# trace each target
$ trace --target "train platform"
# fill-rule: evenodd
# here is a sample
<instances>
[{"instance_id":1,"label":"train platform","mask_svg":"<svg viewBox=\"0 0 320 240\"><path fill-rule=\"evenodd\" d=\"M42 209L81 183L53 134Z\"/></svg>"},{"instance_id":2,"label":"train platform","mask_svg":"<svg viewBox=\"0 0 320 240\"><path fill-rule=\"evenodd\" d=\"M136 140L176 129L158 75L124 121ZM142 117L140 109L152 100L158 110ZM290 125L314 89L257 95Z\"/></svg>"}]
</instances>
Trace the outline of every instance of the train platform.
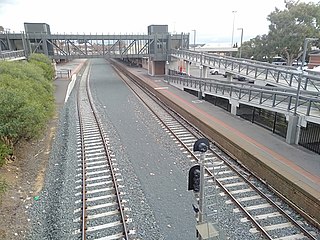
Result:
<instances>
[{"instance_id":1,"label":"train platform","mask_svg":"<svg viewBox=\"0 0 320 240\"><path fill-rule=\"evenodd\" d=\"M189 107L192 111L191 113L195 114L199 117L207 118L214 128L218 128L222 131L236 139L240 139L241 143L245 141L247 145L257 148L260 154L270 158L283 167L290 168L293 174L296 174L297 177L305 178L308 183L316 189L318 190L320 198L320 155L296 145L291 145L285 142L285 139L259 126L232 114L210 103L203 100L198 100L198 98L173 86L169 85L164 79L164 77L155 77L148 75L146 70L139 68L130 68L130 71L144 79L146 81L153 84L155 88L159 91L167 92L172 97L176 103L180 102L184 105Z\"/></svg>"},{"instance_id":2,"label":"train platform","mask_svg":"<svg viewBox=\"0 0 320 240\"><path fill-rule=\"evenodd\" d=\"M72 76L78 73L86 61L85 59L76 59L71 61L59 64L56 65L56 70L57 74L56 77L54 81L55 91L55 97L56 105L59 107L63 106L66 100L67 95L70 90L70 84L72 80Z\"/></svg>"}]
</instances>

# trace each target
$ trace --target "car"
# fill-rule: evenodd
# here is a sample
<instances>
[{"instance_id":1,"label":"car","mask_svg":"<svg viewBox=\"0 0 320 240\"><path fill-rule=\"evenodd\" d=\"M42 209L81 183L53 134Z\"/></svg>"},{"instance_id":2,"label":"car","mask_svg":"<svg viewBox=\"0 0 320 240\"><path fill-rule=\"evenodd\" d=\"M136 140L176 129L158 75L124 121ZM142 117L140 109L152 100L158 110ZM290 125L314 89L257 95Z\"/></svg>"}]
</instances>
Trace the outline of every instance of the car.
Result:
<instances>
[{"instance_id":1,"label":"car","mask_svg":"<svg viewBox=\"0 0 320 240\"><path fill-rule=\"evenodd\" d=\"M246 81L246 78L243 76L239 75L235 75L234 74L233 79L236 79L240 81Z\"/></svg>"},{"instance_id":2,"label":"car","mask_svg":"<svg viewBox=\"0 0 320 240\"><path fill-rule=\"evenodd\" d=\"M316 72L320 73L320 66L318 66L311 69L308 69L309 71Z\"/></svg>"},{"instance_id":3,"label":"car","mask_svg":"<svg viewBox=\"0 0 320 240\"><path fill-rule=\"evenodd\" d=\"M284 58L280 57L273 57L272 62L273 65L286 65L286 60Z\"/></svg>"},{"instance_id":4,"label":"car","mask_svg":"<svg viewBox=\"0 0 320 240\"><path fill-rule=\"evenodd\" d=\"M319 76L320 74L320 66L318 66L311 69L308 69L303 72L305 72L309 74Z\"/></svg>"},{"instance_id":5,"label":"car","mask_svg":"<svg viewBox=\"0 0 320 240\"><path fill-rule=\"evenodd\" d=\"M211 68L209 72L211 75L218 75L219 74L219 70L215 68Z\"/></svg>"}]
</instances>

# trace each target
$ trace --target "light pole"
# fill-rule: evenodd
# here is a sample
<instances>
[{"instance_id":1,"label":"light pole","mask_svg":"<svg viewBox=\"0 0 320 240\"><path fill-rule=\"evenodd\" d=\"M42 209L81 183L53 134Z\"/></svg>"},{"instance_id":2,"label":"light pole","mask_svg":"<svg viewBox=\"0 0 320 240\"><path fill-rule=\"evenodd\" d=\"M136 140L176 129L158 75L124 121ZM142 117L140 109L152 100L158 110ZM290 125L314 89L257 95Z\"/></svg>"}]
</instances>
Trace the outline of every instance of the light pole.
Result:
<instances>
[{"instance_id":1,"label":"light pole","mask_svg":"<svg viewBox=\"0 0 320 240\"><path fill-rule=\"evenodd\" d=\"M196 36L196 30L192 30L194 33L194 50L195 52L195 48Z\"/></svg>"},{"instance_id":2,"label":"light pole","mask_svg":"<svg viewBox=\"0 0 320 240\"><path fill-rule=\"evenodd\" d=\"M304 43L303 49L302 62L301 66L300 68L302 72L305 62L306 54L308 43L311 41L315 41L319 39L317 38L305 38Z\"/></svg>"},{"instance_id":3,"label":"light pole","mask_svg":"<svg viewBox=\"0 0 320 240\"><path fill-rule=\"evenodd\" d=\"M231 49L233 47L234 33L235 18L235 13L236 15L237 11L232 11L233 15L233 23L232 32L232 36Z\"/></svg>"},{"instance_id":4,"label":"light pole","mask_svg":"<svg viewBox=\"0 0 320 240\"><path fill-rule=\"evenodd\" d=\"M242 49L243 35L243 28L238 28L238 30L241 30L241 37L240 41L239 54L239 58L241 58Z\"/></svg>"},{"instance_id":5,"label":"light pole","mask_svg":"<svg viewBox=\"0 0 320 240\"><path fill-rule=\"evenodd\" d=\"M298 82L296 97L294 112L294 114L295 116L297 111L298 105L298 103L300 95L300 90L302 78L301 75L303 75L303 69L305 62L307 47L309 42L312 41L318 40L318 38L305 38L303 47L303 51L301 67L300 66L301 73L299 73Z\"/></svg>"}]
</instances>

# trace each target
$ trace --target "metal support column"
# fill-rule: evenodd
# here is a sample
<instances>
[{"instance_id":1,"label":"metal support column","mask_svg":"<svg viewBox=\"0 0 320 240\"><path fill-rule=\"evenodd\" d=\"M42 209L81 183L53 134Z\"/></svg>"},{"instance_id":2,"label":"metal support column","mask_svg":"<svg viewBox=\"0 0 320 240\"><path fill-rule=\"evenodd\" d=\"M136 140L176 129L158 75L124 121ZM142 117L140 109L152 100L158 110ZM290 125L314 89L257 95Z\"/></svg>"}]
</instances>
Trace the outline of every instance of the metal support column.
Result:
<instances>
[{"instance_id":1,"label":"metal support column","mask_svg":"<svg viewBox=\"0 0 320 240\"><path fill-rule=\"evenodd\" d=\"M199 87L198 95L198 99L201 100L202 100L202 70L203 66L201 65L199 66L200 72Z\"/></svg>"}]
</instances>

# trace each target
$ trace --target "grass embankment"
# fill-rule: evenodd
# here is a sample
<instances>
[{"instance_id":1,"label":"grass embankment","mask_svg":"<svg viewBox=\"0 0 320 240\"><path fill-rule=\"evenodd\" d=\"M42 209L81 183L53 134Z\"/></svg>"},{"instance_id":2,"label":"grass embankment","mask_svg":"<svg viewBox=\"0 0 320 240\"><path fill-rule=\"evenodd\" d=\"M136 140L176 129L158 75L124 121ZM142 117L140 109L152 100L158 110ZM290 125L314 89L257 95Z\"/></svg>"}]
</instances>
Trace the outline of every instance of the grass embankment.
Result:
<instances>
[{"instance_id":1,"label":"grass embankment","mask_svg":"<svg viewBox=\"0 0 320 240\"><path fill-rule=\"evenodd\" d=\"M22 139L28 140L36 138L44 129L49 119L53 116L54 110L54 89L53 85L54 73L54 69L49 58L42 54L32 54L27 61L20 62L13 62L1 61L0 64L0 149L0 167L4 165L8 159L14 160L14 146ZM0 196L4 192L7 187L5 179L0 179Z\"/></svg>"}]
</instances>

